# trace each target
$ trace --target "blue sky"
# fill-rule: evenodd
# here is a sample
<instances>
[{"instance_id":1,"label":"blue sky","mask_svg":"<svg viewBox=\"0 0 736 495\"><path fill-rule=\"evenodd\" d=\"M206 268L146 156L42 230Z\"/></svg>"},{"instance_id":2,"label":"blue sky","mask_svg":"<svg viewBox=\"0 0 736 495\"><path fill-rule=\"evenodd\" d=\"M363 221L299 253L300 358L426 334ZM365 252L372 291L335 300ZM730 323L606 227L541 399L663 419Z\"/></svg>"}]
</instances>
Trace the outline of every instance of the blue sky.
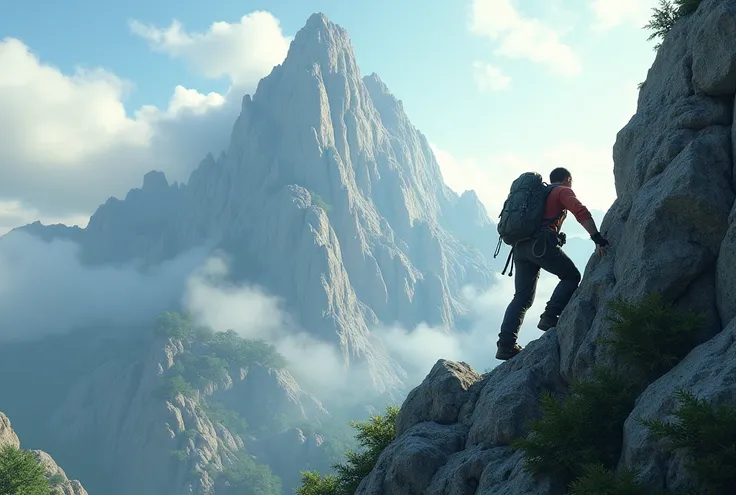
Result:
<instances>
[{"instance_id":1,"label":"blue sky","mask_svg":"<svg viewBox=\"0 0 736 495\"><path fill-rule=\"evenodd\" d=\"M611 148L615 134L635 111L638 83L644 80L655 54L642 28L655 1L599 0L18 2L0 16L0 39L16 38L42 65L60 71L58 84L68 84L64 90L52 85L52 77L39 69L22 66L37 76L13 82L10 75L20 71L7 64L20 64L21 52L0 48L0 87L10 84L15 92L0 96L0 115L19 115L24 105L37 107L27 118L28 130L15 120L13 143L1 143L0 164L4 173L19 177L0 188L0 227L39 218L83 223L97 205L111 195L121 196L130 187L137 187L146 168L159 168L182 180L204 155L204 150L224 145L231 120L223 120L224 135L185 151L161 145L185 138L220 109L218 95L210 95L197 121L167 108L178 85L203 95L215 92L227 100L231 77L206 75L209 67L197 55L146 39L131 28L130 20L162 33L176 18L186 33L207 33L215 21L238 25L243 16L264 9L278 20L282 35L291 38L312 12L324 12L333 21L348 29L363 73L377 72L403 104L412 121L435 146L448 183L455 189L477 188L492 217L509 180L529 167L545 172L558 164L572 168L579 197L595 208L605 208L613 198ZM237 36L207 55L208 62L221 58L220 73L243 73L248 57L254 57L254 44L239 46ZM268 62L259 62L248 73L268 72ZM98 70L70 79L79 67ZM251 92L254 78L239 86ZM143 117L136 114L144 104L150 106ZM55 131L39 137L39 127ZM176 125L177 134L160 136ZM270 56L270 47L256 52ZM231 71L226 64L241 64ZM263 40L274 40L272 31Z\"/></svg>"}]
</instances>

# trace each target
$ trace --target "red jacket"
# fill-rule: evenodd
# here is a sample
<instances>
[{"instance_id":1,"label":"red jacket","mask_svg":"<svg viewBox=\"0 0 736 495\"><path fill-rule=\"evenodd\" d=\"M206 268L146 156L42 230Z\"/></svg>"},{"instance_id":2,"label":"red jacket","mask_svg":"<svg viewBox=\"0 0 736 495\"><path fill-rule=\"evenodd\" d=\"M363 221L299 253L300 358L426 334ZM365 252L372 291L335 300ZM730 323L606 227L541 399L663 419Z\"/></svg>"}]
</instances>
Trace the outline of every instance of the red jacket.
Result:
<instances>
[{"instance_id":1,"label":"red jacket","mask_svg":"<svg viewBox=\"0 0 736 495\"><path fill-rule=\"evenodd\" d=\"M556 232L559 232L568 211L572 212L579 224L592 217L590 211L579 201L571 188L564 186L556 186L550 193L547 199L543 218L550 221L560 215L560 217L557 221L550 225L550 229Z\"/></svg>"}]
</instances>

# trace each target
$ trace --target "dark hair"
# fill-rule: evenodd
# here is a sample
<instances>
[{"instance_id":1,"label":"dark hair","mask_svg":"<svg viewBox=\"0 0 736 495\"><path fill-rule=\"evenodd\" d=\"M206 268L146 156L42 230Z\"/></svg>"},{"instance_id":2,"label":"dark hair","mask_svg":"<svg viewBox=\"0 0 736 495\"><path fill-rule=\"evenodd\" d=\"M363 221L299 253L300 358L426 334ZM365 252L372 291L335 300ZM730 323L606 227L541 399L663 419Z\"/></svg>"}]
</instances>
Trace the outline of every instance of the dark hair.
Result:
<instances>
[{"instance_id":1,"label":"dark hair","mask_svg":"<svg viewBox=\"0 0 736 495\"><path fill-rule=\"evenodd\" d=\"M562 167L558 167L551 171L550 176L550 183L560 183L572 175L567 169Z\"/></svg>"}]
</instances>

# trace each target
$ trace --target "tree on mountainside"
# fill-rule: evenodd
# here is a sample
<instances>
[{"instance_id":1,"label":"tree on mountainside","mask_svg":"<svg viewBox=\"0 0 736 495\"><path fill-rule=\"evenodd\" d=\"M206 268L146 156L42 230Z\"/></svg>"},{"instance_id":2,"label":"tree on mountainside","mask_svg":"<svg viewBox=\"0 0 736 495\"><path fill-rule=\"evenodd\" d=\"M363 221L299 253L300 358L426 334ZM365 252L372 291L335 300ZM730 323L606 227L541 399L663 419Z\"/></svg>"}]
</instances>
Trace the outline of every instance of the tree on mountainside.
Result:
<instances>
[{"instance_id":1,"label":"tree on mountainside","mask_svg":"<svg viewBox=\"0 0 736 495\"><path fill-rule=\"evenodd\" d=\"M0 494L17 495L50 495L50 485L41 466L36 460L32 452L19 449L7 444L0 452Z\"/></svg>"},{"instance_id":2,"label":"tree on mountainside","mask_svg":"<svg viewBox=\"0 0 736 495\"><path fill-rule=\"evenodd\" d=\"M654 31L649 37L648 40L659 38L663 39L669 31L676 23L680 19L695 12L700 4L702 0L660 0L659 7L652 8L653 14L648 24L643 27ZM655 44L655 50L658 50L662 42Z\"/></svg>"},{"instance_id":3,"label":"tree on mountainside","mask_svg":"<svg viewBox=\"0 0 736 495\"><path fill-rule=\"evenodd\" d=\"M356 438L363 449L358 452L348 451L346 455L347 461L332 467L337 471L335 475L322 476L318 473L313 471L302 472L302 486L294 490L297 495L350 495L354 494L362 480L372 471L381 454L395 438L395 422L400 408L393 406L387 406L385 415L379 414L364 422L351 422L350 425L357 430Z\"/></svg>"}]
</instances>

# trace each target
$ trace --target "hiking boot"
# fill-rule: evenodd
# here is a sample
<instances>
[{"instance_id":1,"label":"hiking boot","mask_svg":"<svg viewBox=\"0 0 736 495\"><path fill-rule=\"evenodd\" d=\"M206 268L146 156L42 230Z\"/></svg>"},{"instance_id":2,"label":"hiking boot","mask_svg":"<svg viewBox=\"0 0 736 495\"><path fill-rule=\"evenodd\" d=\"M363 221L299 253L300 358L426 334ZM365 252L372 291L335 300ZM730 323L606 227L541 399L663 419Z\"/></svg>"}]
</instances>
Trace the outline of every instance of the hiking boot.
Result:
<instances>
[{"instance_id":1,"label":"hiking boot","mask_svg":"<svg viewBox=\"0 0 736 495\"><path fill-rule=\"evenodd\" d=\"M523 349L517 344L509 345L505 345L497 344L497 348L496 359L505 361L513 357L519 353Z\"/></svg>"},{"instance_id":2,"label":"hiking boot","mask_svg":"<svg viewBox=\"0 0 736 495\"><path fill-rule=\"evenodd\" d=\"M546 331L551 328L556 327L558 321L558 317L554 317L543 313L540 318L537 328L543 331Z\"/></svg>"}]
</instances>

